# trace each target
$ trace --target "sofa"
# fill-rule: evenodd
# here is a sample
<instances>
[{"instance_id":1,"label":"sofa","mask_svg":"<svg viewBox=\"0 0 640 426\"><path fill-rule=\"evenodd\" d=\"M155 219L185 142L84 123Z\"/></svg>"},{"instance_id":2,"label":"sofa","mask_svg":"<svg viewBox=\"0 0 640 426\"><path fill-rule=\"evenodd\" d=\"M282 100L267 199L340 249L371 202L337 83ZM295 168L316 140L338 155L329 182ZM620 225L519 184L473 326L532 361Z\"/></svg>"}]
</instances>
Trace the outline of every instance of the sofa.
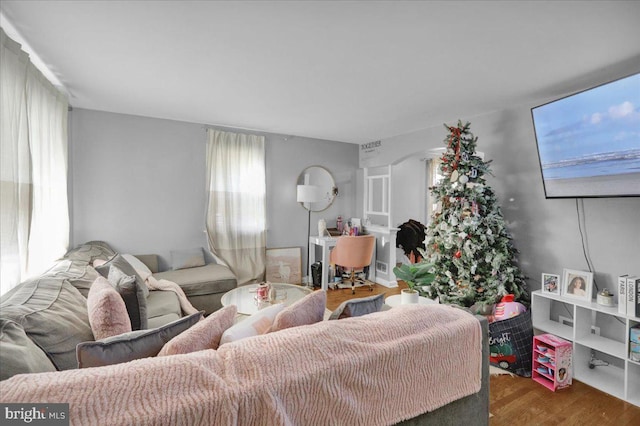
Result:
<instances>
[{"instance_id":1,"label":"sofa","mask_svg":"<svg viewBox=\"0 0 640 426\"><path fill-rule=\"evenodd\" d=\"M70 424L183 424L187 425L236 424L293 424L297 425L338 424L384 425L389 424L488 424L489 395L488 390L488 329L486 320L455 308L439 305L414 305L398 307L362 316L315 323L255 336L222 345L218 348L177 355L150 357L107 366L55 372L46 372L16 375L0 383L0 402L5 403L68 403Z\"/></svg>"},{"instance_id":2,"label":"sofa","mask_svg":"<svg viewBox=\"0 0 640 426\"><path fill-rule=\"evenodd\" d=\"M437 305L400 307L363 315L355 309L345 309L331 321L324 321L293 327L225 343L218 348L161 357L165 346L232 307L226 307L203 320L202 311L185 316L173 291L149 291L147 298L148 328L95 341L88 313L86 297L102 272L91 266L96 259L116 259L112 249L104 242L90 242L73 249L44 274L21 284L0 298L0 403L68 403L70 424L128 424L425 424L488 424L488 321L457 308ZM241 321L250 322L255 316Z\"/></svg>"},{"instance_id":3,"label":"sofa","mask_svg":"<svg viewBox=\"0 0 640 426\"><path fill-rule=\"evenodd\" d=\"M97 260L107 261L117 255L105 242L92 241L70 250L47 271L18 285L0 298L0 371L0 379L5 379L15 374L45 371L57 371L77 368L76 345L95 340L89 321L87 298L90 287L101 274L91 265ZM173 291L146 291L145 296L144 328L156 328L180 319L183 315L178 296Z\"/></svg>"},{"instance_id":4,"label":"sofa","mask_svg":"<svg viewBox=\"0 0 640 426\"><path fill-rule=\"evenodd\" d=\"M159 280L163 279L177 283L182 289L193 306L208 315L222 307L221 298L225 293L237 287L237 280L235 276L227 266L216 263L213 259L207 259L201 249L184 251L173 251L174 256L179 257L179 253L192 252L191 260L195 256L198 260L193 264L197 265L184 268L159 271L159 259L157 255L136 255L149 269L155 278ZM174 263L174 268L179 266Z\"/></svg>"}]
</instances>

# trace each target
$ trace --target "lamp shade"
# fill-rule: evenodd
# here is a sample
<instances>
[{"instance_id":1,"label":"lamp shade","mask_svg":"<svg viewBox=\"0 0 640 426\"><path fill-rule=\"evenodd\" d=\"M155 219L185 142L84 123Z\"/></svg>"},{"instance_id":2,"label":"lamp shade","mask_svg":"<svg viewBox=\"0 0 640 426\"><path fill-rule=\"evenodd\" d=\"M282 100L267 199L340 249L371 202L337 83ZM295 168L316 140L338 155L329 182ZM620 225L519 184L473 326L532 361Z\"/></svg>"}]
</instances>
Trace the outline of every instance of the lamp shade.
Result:
<instances>
[{"instance_id":1,"label":"lamp shade","mask_svg":"<svg viewBox=\"0 0 640 426\"><path fill-rule=\"evenodd\" d=\"M297 185L297 202L304 203L310 203L319 201L321 198L321 194L320 187L313 185Z\"/></svg>"}]
</instances>

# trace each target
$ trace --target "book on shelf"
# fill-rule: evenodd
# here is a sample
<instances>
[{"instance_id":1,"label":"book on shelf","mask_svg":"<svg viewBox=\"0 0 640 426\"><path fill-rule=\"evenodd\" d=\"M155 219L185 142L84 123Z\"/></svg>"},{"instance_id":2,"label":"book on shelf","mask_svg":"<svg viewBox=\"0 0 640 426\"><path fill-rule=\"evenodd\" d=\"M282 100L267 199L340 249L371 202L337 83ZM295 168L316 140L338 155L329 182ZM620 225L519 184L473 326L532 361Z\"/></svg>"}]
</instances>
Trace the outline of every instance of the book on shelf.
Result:
<instances>
[{"instance_id":1,"label":"book on shelf","mask_svg":"<svg viewBox=\"0 0 640 426\"><path fill-rule=\"evenodd\" d=\"M640 362L640 324L634 326L629 329L630 347L630 351L629 356L632 361Z\"/></svg>"},{"instance_id":2,"label":"book on shelf","mask_svg":"<svg viewBox=\"0 0 640 426\"><path fill-rule=\"evenodd\" d=\"M634 315L636 318L640 318L640 277L637 277L635 283L636 292L635 301L635 313Z\"/></svg>"},{"instance_id":3,"label":"book on shelf","mask_svg":"<svg viewBox=\"0 0 640 426\"><path fill-rule=\"evenodd\" d=\"M618 276L618 312L626 315L627 301L626 282L628 274Z\"/></svg>"},{"instance_id":4,"label":"book on shelf","mask_svg":"<svg viewBox=\"0 0 640 426\"><path fill-rule=\"evenodd\" d=\"M627 299L626 308L626 314L629 316L638 317L640 314L637 310L638 299L637 295L638 291L638 287L640 287L640 277L636 276L628 276L626 282Z\"/></svg>"}]
</instances>

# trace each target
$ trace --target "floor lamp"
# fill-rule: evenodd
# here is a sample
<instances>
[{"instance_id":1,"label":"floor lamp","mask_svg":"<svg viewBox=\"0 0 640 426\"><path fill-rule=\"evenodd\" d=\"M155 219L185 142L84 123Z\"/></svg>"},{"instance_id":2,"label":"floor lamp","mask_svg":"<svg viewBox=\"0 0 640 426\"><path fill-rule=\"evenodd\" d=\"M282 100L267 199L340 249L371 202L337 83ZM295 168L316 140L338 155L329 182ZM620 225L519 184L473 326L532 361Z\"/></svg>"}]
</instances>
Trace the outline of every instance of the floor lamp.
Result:
<instances>
[{"instance_id":1,"label":"floor lamp","mask_svg":"<svg viewBox=\"0 0 640 426\"><path fill-rule=\"evenodd\" d=\"M313 185L297 185L297 200L308 212L307 248L307 260L306 264L307 278L307 286L313 286L309 266L309 249L310 227L310 217L312 210L311 204L320 200L320 187Z\"/></svg>"}]
</instances>

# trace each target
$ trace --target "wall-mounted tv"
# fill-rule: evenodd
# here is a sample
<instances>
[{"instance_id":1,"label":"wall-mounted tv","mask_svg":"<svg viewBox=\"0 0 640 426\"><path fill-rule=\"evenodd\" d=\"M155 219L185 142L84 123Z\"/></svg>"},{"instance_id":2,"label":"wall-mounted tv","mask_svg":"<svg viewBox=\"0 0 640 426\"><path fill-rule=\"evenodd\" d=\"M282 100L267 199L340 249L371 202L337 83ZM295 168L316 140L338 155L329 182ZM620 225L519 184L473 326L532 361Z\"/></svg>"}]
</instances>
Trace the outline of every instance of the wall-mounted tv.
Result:
<instances>
[{"instance_id":1,"label":"wall-mounted tv","mask_svg":"<svg viewBox=\"0 0 640 426\"><path fill-rule=\"evenodd\" d=\"M640 196L640 73L611 82L532 108L532 115L545 193L546 198L620 197L625 196Z\"/></svg>"}]
</instances>

